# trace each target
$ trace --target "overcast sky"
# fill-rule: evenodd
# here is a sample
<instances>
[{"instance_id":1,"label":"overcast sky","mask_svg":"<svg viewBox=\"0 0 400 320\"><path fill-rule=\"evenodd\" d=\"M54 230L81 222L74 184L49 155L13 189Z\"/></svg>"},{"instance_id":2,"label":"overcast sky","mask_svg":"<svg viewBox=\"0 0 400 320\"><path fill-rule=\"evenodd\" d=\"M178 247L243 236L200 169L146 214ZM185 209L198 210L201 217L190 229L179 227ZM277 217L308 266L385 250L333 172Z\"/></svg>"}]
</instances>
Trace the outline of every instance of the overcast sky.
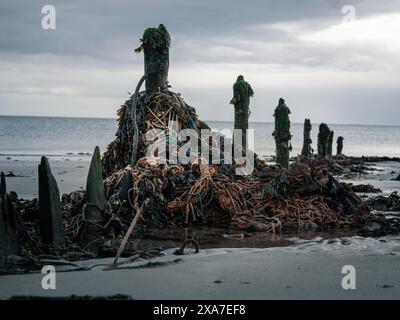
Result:
<instances>
[{"instance_id":1,"label":"overcast sky","mask_svg":"<svg viewBox=\"0 0 400 320\"><path fill-rule=\"evenodd\" d=\"M145 28L164 23L172 36L170 55L170 83L174 91L180 92L186 101L195 108L203 120L233 120L233 109L229 102L232 97L232 86L238 74L243 74L256 93L251 102L251 121L273 121L272 115L280 97L284 97L292 112L292 121L301 122L308 116L314 122L376 124L400 124L400 1L326 1L207 0L109 1L3 0L0 4L0 115L115 117L116 110L128 97L127 91L132 92L143 72L143 55L133 53ZM56 30L42 30L42 7L48 3L56 7ZM343 23L343 5L352 5L356 10L356 20Z\"/></svg>"}]
</instances>

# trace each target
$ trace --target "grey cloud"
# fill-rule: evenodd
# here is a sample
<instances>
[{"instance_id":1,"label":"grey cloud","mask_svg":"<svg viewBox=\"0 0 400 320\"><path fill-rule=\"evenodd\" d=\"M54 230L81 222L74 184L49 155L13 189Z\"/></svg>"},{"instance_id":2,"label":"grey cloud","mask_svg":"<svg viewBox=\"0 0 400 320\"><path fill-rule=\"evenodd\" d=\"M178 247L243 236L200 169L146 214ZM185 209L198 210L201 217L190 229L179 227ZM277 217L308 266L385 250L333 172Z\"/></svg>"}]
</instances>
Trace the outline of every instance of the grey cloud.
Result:
<instances>
[{"instance_id":1,"label":"grey cloud","mask_svg":"<svg viewBox=\"0 0 400 320\"><path fill-rule=\"evenodd\" d=\"M137 43L145 27L165 23L172 34L198 38L219 37L240 35L252 38L251 33L241 34L242 29L263 24L304 19L317 19L323 17L333 19L341 19L340 9L345 1L312 0L300 1L267 1L263 0L243 1L191 1L181 0L111 1L103 0L92 2L51 0L57 11L57 30L45 32L41 28L41 7L48 2L23 0L24 1L3 1L0 5L0 50L31 54L47 53L95 56L101 58L119 59L118 51L131 50ZM376 4L372 1L355 1L361 15L364 11L370 13L382 12L394 6Z\"/></svg>"},{"instance_id":2,"label":"grey cloud","mask_svg":"<svg viewBox=\"0 0 400 320\"><path fill-rule=\"evenodd\" d=\"M272 120L270 110L282 94L295 106L294 120L300 122L303 117L313 115L316 122L328 116L335 122L362 122L397 123L399 93L394 73L400 66L384 49L356 44L348 48L327 46L319 43L303 43L294 32L277 27L281 24L289 24L309 30L321 30L340 22L342 16L340 10L348 1L326 0L284 1L234 1L230 0L208 1L169 0L117 1L100 0L95 2L55 0L47 1L0 1L0 114L29 114L114 116L116 107L125 100L127 90L132 90L143 69L143 55L135 56L133 52L145 28L165 23L173 38L171 53L171 76L186 99L197 108L203 119L215 117L215 109L219 109L218 120L229 120L233 116L226 102L231 93L230 75L234 81L234 71L240 69L251 77L256 75L255 67L265 65L278 66L261 76L272 79L279 73L293 74L299 68L311 74L319 70L328 69L333 72L364 72L367 79L369 70L388 70L388 84L383 78L381 87L371 91L371 86L379 80L371 78L372 84L366 86L344 82L340 88L332 78L332 88L321 89L318 79L310 81L306 89L299 73L299 86L282 84L282 88L270 87L255 79L256 95L252 103L253 117L267 121ZM400 2L391 0L381 2L370 0L352 1L360 19L381 13L400 12ZM226 72L222 80L215 80L210 72L210 86L196 87L194 70L206 64L212 64ZM41 27L41 7L46 4L53 4L57 11L57 30L44 32ZM182 74L183 70L187 71L185 80L179 81L174 74ZM383 105L378 115L372 115L377 104ZM342 116L348 110L347 119Z\"/></svg>"}]
</instances>

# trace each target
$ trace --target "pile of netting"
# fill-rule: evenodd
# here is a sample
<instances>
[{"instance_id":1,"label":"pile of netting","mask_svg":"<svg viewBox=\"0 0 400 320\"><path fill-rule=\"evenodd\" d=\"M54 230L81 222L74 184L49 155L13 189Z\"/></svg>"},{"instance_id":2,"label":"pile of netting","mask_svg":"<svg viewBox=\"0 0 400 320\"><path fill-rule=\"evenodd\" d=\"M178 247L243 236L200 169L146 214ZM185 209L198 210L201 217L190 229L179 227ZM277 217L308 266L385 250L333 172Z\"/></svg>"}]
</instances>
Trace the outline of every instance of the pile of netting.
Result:
<instances>
[{"instance_id":1,"label":"pile of netting","mask_svg":"<svg viewBox=\"0 0 400 320\"><path fill-rule=\"evenodd\" d=\"M217 226L230 227L234 229L252 231L285 232L301 230L322 230L331 228L352 227L360 226L369 211L359 198L344 184L338 182L322 170L313 170L306 165L298 164L292 165L289 171L284 170L277 166L267 166L256 174L248 176L236 176L223 171L219 166L208 166L200 163L189 166L158 164L154 159L142 158L134 167L129 166L116 172L105 180L106 192L113 211L130 216L147 200L149 204L145 212L140 219L140 223L152 227L172 227L193 224L203 224Z\"/></svg>"}]
</instances>

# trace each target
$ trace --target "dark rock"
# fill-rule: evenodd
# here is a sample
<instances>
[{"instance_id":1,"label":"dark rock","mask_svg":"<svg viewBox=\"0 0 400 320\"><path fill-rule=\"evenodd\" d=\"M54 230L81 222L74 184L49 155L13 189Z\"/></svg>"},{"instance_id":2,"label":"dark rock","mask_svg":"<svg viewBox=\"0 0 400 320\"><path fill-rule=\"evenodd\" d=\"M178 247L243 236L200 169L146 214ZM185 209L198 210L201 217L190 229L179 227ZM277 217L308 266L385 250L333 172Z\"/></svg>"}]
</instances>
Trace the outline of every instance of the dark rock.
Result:
<instances>
[{"instance_id":1,"label":"dark rock","mask_svg":"<svg viewBox=\"0 0 400 320\"><path fill-rule=\"evenodd\" d=\"M389 196L388 197L384 196L379 196L372 198L367 201L367 204L373 209L379 211L400 211L400 197L396 191Z\"/></svg>"},{"instance_id":2,"label":"dark rock","mask_svg":"<svg viewBox=\"0 0 400 320\"><path fill-rule=\"evenodd\" d=\"M384 289L391 288L395 287L393 286L395 285L389 285L385 284L380 286L378 284L377 287L380 287Z\"/></svg>"},{"instance_id":3,"label":"dark rock","mask_svg":"<svg viewBox=\"0 0 400 320\"><path fill-rule=\"evenodd\" d=\"M386 218L384 214L375 214L373 215L368 215L365 225L359 232L360 236L381 237L387 235L397 235L399 231L398 219L390 219Z\"/></svg>"},{"instance_id":4,"label":"dark rock","mask_svg":"<svg viewBox=\"0 0 400 320\"><path fill-rule=\"evenodd\" d=\"M61 211L60 195L56 180L53 175L47 158L43 156L41 159L41 163L38 168L39 176L39 189L40 233L43 241L48 244L54 244L60 247L63 247L65 242L65 237Z\"/></svg>"},{"instance_id":5,"label":"dark rock","mask_svg":"<svg viewBox=\"0 0 400 320\"><path fill-rule=\"evenodd\" d=\"M364 193L379 193L383 191L378 188L375 188L375 187L369 184L367 185L362 184L358 185L350 185L351 188L353 192Z\"/></svg>"}]
</instances>

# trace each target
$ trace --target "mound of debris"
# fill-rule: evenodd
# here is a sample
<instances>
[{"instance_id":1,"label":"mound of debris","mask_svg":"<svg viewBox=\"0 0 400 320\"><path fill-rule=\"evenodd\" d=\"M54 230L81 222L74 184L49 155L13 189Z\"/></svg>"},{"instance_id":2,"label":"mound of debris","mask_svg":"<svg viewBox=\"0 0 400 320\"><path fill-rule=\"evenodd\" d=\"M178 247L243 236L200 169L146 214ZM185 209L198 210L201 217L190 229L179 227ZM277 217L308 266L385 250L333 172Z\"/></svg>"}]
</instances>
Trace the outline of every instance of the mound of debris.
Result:
<instances>
[{"instance_id":1,"label":"mound of debris","mask_svg":"<svg viewBox=\"0 0 400 320\"><path fill-rule=\"evenodd\" d=\"M160 228L196 224L229 227L240 230L254 231L283 232L298 230L319 230L352 226L356 228L369 211L359 197L355 195L347 185L339 183L330 175L320 170L311 169L308 165L295 164L287 171L278 166L266 166L256 173L248 176L236 176L220 166L212 166L196 164L190 166L159 164L151 159L141 158L135 166L129 166L116 172L105 180L106 192L113 211L124 212L129 216L132 210L137 211L146 200L150 203L139 221L148 226Z\"/></svg>"}]
</instances>

